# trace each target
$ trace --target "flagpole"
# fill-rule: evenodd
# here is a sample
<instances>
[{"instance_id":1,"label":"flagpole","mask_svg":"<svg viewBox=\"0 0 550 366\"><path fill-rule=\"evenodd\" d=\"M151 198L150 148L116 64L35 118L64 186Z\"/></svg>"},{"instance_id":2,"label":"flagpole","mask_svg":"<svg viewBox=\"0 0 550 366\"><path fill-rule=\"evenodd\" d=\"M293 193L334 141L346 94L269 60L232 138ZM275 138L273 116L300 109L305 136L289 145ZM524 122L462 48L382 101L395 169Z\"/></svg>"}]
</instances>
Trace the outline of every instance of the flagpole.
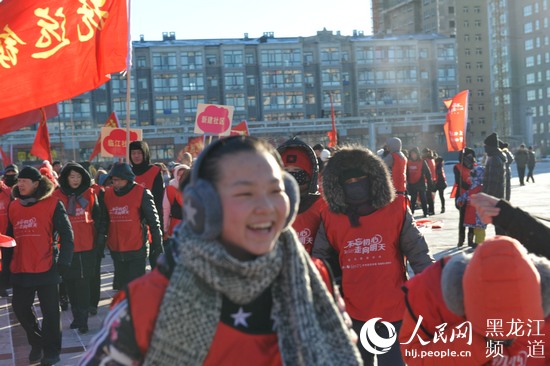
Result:
<instances>
[{"instance_id":1,"label":"flagpole","mask_svg":"<svg viewBox=\"0 0 550 366\"><path fill-rule=\"evenodd\" d=\"M71 98L70 101L71 111L70 115L71 129L72 136L73 152L73 161L77 162L76 161L76 155L75 142L74 129L73 106L73 102Z\"/></svg>"},{"instance_id":2,"label":"flagpole","mask_svg":"<svg viewBox=\"0 0 550 366\"><path fill-rule=\"evenodd\" d=\"M130 146L129 148L130 140L130 104L131 92L130 94L131 86L130 84L131 80L131 71L132 61L131 57L132 53L131 32L130 20L131 18L131 1L127 1L128 21L128 48L126 63L126 102L126 159L127 163L130 164Z\"/></svg>"}]
</instances>

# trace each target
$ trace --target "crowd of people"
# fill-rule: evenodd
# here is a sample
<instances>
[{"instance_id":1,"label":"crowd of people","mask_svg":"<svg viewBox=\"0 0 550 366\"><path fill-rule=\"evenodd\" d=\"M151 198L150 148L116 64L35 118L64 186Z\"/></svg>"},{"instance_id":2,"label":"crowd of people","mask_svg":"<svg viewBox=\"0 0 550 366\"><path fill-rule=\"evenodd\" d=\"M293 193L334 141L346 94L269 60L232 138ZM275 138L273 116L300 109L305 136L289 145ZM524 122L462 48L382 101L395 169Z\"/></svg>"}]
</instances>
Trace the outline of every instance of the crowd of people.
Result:
<instances>
[{"instance_id":1,"label":"crowd of people","mask_svg":"<svg viewBox=\"0 0 550 366\"><path fill-rule=\"evenodd\" d=\"M104 323L80 361L82 365L178 364L397 365L449 364L439 359L413 357L413 350L440 352L450 344L435 340L450 336L466 322L471 327L470 339L460 338L453 347L470 350L469 356L451 361L463 365L508 364L544 364L544 357L519 361L531 346L529 336L487 335L488 319L545 321L550 311L550 295L545 293L550 277L549 247L544 242L549 229L527 213L510 205L510 168L515 156L495 133L485 139L485 161L477 163L475 150L465 147L453 169L455 181L452 192L459 215L458 247L468 240L469 250L436 262L415 220L435 215L436 196L444 214L446 181L443 158L428 147L404 149L400 138L390 137L381 151L373 151L355 144L330 149L293 138L275 148L262 139L240 136L220 139L210 144L195 160L188 152L181 163L152 163L146 141L131 142L129 163L118 162L105 169L87 169L75 162L45 162L39 167L6 166L0 186L0 233L15 238L16 246L2 247L1 296L10 296L14 312L25 332L30 346L29 363L58 364L61 347L60 311L66 293L73 320L69 327L82 334L89 333L88 318L98 313L101 262L107 250L114 265L113 289L118 290ZM521 185L525 184L519 166L528 167L527 181L533 179L529 153L523 146L515 154ZM485 269L517 268L510 276L497 277ZM39 322L31 305L38 295L43 319ZM485 238L486 225L494 224L498 237ZM382 349L375 340L398 339ZM370 336L364 332L373 319L378 319ZM502 333L507 333L511 325L504 323ZM486 352L498 347L498 355Z\"/></svg>"}]
</instances>

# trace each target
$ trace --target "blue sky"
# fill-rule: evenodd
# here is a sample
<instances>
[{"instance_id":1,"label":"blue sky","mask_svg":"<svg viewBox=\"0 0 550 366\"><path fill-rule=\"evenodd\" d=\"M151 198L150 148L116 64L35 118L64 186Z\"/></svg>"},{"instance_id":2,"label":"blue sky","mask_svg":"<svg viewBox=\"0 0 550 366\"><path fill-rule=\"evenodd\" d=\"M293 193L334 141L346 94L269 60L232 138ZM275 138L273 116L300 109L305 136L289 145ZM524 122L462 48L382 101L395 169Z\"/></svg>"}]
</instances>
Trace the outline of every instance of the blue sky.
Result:
<instances>
[{"instance_id":1,"label":"blue sky","mask_svg":"<svg viewBox=\"0 0 550 366\"><path fill-rule=\"evenodd\" d=\"M162 32L176 32L176 39L242 38L245 32L252 38L260 37L265 32L274 32L276 37L312 36L324 28L335 32L340 30L342 35L352 35L353 30L364 31L364 35L372 33L370 0L274 0L270 1L260 0L255 1L249 0L131 0L131 40L138 40L141 33L145 36L145 40L162 40Z\"/></svg>"}]
</instances>

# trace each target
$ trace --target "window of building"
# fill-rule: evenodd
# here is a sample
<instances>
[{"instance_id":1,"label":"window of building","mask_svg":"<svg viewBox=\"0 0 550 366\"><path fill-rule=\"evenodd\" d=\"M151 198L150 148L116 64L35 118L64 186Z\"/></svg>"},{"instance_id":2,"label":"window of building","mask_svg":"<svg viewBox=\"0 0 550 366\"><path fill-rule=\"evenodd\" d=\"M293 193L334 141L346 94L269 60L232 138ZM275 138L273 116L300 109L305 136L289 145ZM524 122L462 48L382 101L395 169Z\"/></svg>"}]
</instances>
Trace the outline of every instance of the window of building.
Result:
<instances>
[{"instance_id":1,"label":"window of building","mask_svg":"<svg viewBox=\"0 0 550 366\"><path fill-rule=\"evenodd\" d=\"M482 35L478 33L479 34L476 34L474 39L476 40L474 41L481 41L482 39Z\"/></svg>"},{"instance_id":2,"label":"window of building","mask_svg":"<svg viewBox=\"0 0 550 366\"><path fill-rule=\"evenodd\" d=\"M485 124L485 120L486 121L484 117L481 117L478 119L478 123L481 124Z\"/></svg>"},{"instance_id":3,"label":"window of building","mask_svg":"<svg viewBox=\"0 0 550 366\"><path fill-rule=\"evenodd\" d=\"M141 90L145 90L149 88L148 83L148 79L145 77L141 77L139 78L138 79L138 89Z\"/></svg>"},{"instance_id":4,"label":"window of building","mask_svg":"<svg viewBox=\"0 0 550 366\"><path fill-rule=\"evenodd\" d=\"M95 108L96 112L101 113L106 113L107 111L107 103L105 102L96 102L95 104Z\"/></svg>"},{"instance_id":5,"label":"window of building","mask_svg":"<svg viewBox=\"0 0 550 366\"><path fill-rule=\"evenodd\" d=\"M155 96L155 114L162 114L166 115L179 113L179 104L177 96Z\"/></svg>"},{"instance_id":6,"label":"window of building","mask_svg":"<svg viewBox=\"0 0 550 366\"><path fill-rule=\"evenodd\" d=\"M156 92L178 92L178 79L176 74L154 74L153 77L153 87Z\"/></svg>"},{"instance_id":7,"label":"window of building","mask_svg":"<svg viewBox=\"0 0 550 366\"><path fill-rule=\"evenodd\" d=\"M312 64L313 64L313 54L311 52L307 52L305 53L304 54L304 63L307 67L308 66Z\"/></svg>"},{"instance_id":8,"label":"window of building","mask_svg":"<svg viewBox=\"0 0 550 366\"><path fill-rule=\"evenodd\" d=\"M536 91L534 90L528 90L527 93L527 99L528 101L532 101L536 100Z\"/></svg>"},{"instance_id":9,"label":"window of building","mask_svg":"<svg viewBox=\"0 0 550 366\"><path fill-rule=\"evenodd\" d=\"M468 56L472 53L471 52L469 48L465 48L465 55Z\"/></svg>"},{"instance_id":10,"label":"window of building","mask_svg":"<svg viewBox=\"0 0 550 366\"><path fill-rule=\"evenodd\" d=\"M256 97L252 96L248 96L247 98L247 102L249 107L255 107L256 105Z\"/></svg>"},{"instance_id":11,"label":"window of building","mask_svg":"<svg viewBox=\"0 0 550 366\"><path fill-rule=\"evenodd\" d=\"M217 78L212 76L209 76L207 79L210 87L217 87L219 83Z\"/></svg>"},{"instance_id":12,"label":"window of building","mask_svg":"<svg viewBox=\"0 0 550 366\"><path fill-rule=\"evenodd\" d=\"M169 70L176 69L177 67L176 52L168 52L162 53L158 52L154 52L152 56L153 60L153 69L162 70Z\"/></svg>"},{"instance_id":13,"label":"window of building","mask_svg":"<svg viewBox=\"0 0 550 366\"><path fill-rule=\"evenodd\" d=\"M213 66L217 65L217 56L215 55L206 55L206 59L208 67L209 66Z\"/></svg>"},{"instance_id":14,"label":"window of building","mask_svg":"<svg viewBox=\"0 0 550 366\"><path fill-rule=\"evenodd\" d=\"M478 13L477 14L481 13L481 7L479 6L474 6L474 13Z\"/></svg>"},{"instance_id":15,"label":"window of building","mask_svg":"<svg viewBox=\"0 0 550 366\"><path fill-rule=\"evenodd\" d=\"M525 40L524 44L525 46L524 45L525 50L532 50L534 45L533 39L527 39L528 40Z\"/></svg>"},{"instance_id":16,"label":"window of building","mask_svg":"<svg viewBox=\"0 0 550 366\"><path fill-rule=\"evenodd\" d=\"M255 58L255 54L251 52L247 52L245 56L245 60L247 65L254 65L256 63Z\"/></svg>"},{"instance_id":17,"label":"window of building","mask_svg":"<svg viewBox=\"0 0 550 366\"><path fill-rule=\"evenodd\" d=\"M238 68L243 67L243 51L239 50L227 50L223 52L224 67L229 68Z\"/></svg>"},{"instance_id":18,"label":"window of building","mask_svg":"<svg viewBox=\"0 0 550 366\"><path fill-rule=\"evenodd\" d=\"M191 70L196 69L203 68L203 56L202 52L198 51L186 51L188 52L183 52L180 54L181 60L181 65L183 70Z\"/></svg>"},{"instance_id":19,"label":"window of building","mask_svg":"<svg viewBox=\"0 0 550 366\"><path fill-rule=\"evenodd\" d=\"M469 22L468 20L464 20L463 25L464 28L469 28Z\"/></svg>"},{"instance_id":20,"label":"window of building","mask_svg":"<svg viewBox=\"0 0 550 366\"><path fill-rule=\"evenodd\" d=\"M485 109L485 108L484 104L480 103L477 107L478 111L484 111Z\"/></svg>"},{"instance_id":21,"label":"window of building","mask_svg":"<svg viewBox=\"0 0 550 366\"><path fill-rule=\"evenodd\" d=\"M483 69L483 62L477 62L476 65L476 69Z\"/></svg>"},{"instance_id":22,"label":"window of building","mask_svg":"<svg viewBox=\"0 0 550 366\"><path fill-rule=\"evenodd\" d=\"M479 89L478 91L477 89L477 96L481 97L484 96L484 91L483 89Z\"/></svg>"},{"instance_id":23,"label":"window of building","mask_svg":"<svg viewBox=\"0 0 550 366\"><path fill-rule=\"evenodd\" d=\"M183 97L183 101L184 113L195 113L196 110L199 103L204 103L204 99L205 99L203 95L186 95ZM211 104L219 104L217 100L209 100L210 105Z\"/></svg>"},{"instance_id":24,"label":"window of building","mask_svg":"<svg viewBox=\"0 0 550 366\"><path fill-rule=\"evenodd\" d=\"M474 22L474 26L477 27L481 27L481 20L475 20Z\"/></svg>"},{"instance_id":25,"label":"window of building","mask_svg":"<svg viewBox=\"0 0 550 366\"><path fill-rule=\"evenodd\" d=\"M225 104L228 105L234 106L235 110L238 111L244 111L246 110L245 103L245 95L242 93L237 93L235 94L231 93L227 93L225 96Z\"/></svg>"},{"instance_id":26,"label":"window of building","mask_svg":"<svg viewBox=\"0 0 550 366\"><path fill-rule=\"evenodd\" d=\"M278 67L293 66L297 66L301 65L302 56L300 49L294 48L296 49L282 49L262 50L260 55L261 59L261 66L268 67Z\"/></svg>"},{"instance_id":27,"label":"window of building","mask_svg":"<svg viewBox=\"0 0 550 366\"><path fill-rule=\"evenodd\" d=\"M139 56L137 57L137 61L136 63L138 68L145 67L146 67L146 57L144 56Z\"/></svg>"},{"instance_id":28,"label":"window of building","mask_svg":"<svg viewBox=\"0 0 550 366\"><path fill-rule=\"evenodd\" d=\"M325 69L321 71L321 77L322 85L325 86L339 86L341 81L341 77L340 70L338 69Z\"/></svg>"},{"instance_id":29,"label":"window of building","mask_svg":"<svg viewBox=\"0 0 550 366\"><path fill-rule=\"evenodd\" d=\"M244 88L244 74L242 73L225 73L224 78L224 84L225 90L229 90L242 89Z\"/></svg>"},{"instance_id":30,"label":"window of building","mask_svg":"<svg viewBox=\"0 0 550 366\"><path fill-rule=\"evenodd\" d=\"M465 69L471 69L471 63L470 62L466 62L465 65Z\"/></svg>"},{"instance_id":31,"label":"window of building","mask_svg":"<svg viewBox=\"0 0 550 366\"><path fill-rule=\"evenodd\" d=\"M472 80L471 76L466 76L466 77L465 79L467 84L469 84L473 81Z\"/></svg>"},{"instance_id":32,"label":"window of building","mask_svg":"<svg viewBox=\"0 0 550 366\"><path fill-rule=\"evenodd\" d=\"M419 57L423 59L427 58L429 57L429 53L427 48L420 48L419 51Z\"/></svg>"},{"instance_id":33,"label":"window of building","mask_svg":"<svg viewBox=\"0 0 550 366\"><path fill-rule=\"evenodd\" d=\"M448 9L448 13L450 14L454 14L455 11L454 6L449 6Z\"/></svg>"},{"instance_id":34,"label":"window of building","mask_svg":"<svg viewBox=\"0 0 550 366\"><path fill-rule=\"evenodd\" d=\"M533 25L532 22L529 22L524 24L524 33L527 34L532 33L533 29Z\"/></svg>"},{"instance_id":35,"label":"window of building","mask_svg":"<svg viewBox=\"0 0 550 366\"><path fill-rule=\"evenodd\" d=\"M455 28L455 22L454 20L450 20L449 23L449 28Z\"/></svg>"},{"instance_id":36,"label":"window of building","mask_svg":"<svg viewBox=\"0 0 550 366\"><path fill-rule=\"evenodd\" d=\"M525 66L527 67L531 67L535 65L535 60L534 56L527 56L525 59Z\"/></svg>"},{"instance_id":37,"label":"window of building","mask_svg":"<svg viewBox=\"0 0 550 366\"><path fill-rule=\"evenodd\" d=\"M143 112L148 112L149 110L149 101L146 99L139 101L139 110Z\"/></svg>"},{"instance_id":38,"label":"window of building","mask_svg":"<svg viewBox=\"0 0 550 366\"><path fill-rule=\"evenodd\" d=\"M475 54L478 55L482 55L483 51L482 53L482 48L476 48Z\"/></svg>"},{"instance_id":39,"label":"window of building","mask_svg":"<svg viewBox=\"0 0 550 366\"><path fill-rule=\"evenodd\" d=\"M468 6L464 6L462 10L464 14L465 13L469 13L469 8Z\"/></svg>"},{"instance_id":40,"label":"window of building","mask_svg":"<svg viewBox=\"0 0 550 366\"><path fill-rule=\"evenodd\" d=\"M480 75L478 75L476 80L478 81L476 82L482 83L484 81L484 77Z\"/></svg>"},{"instance_id":41,"label":"window of building","mask_svg":"<svg viewBox=\"0 0 550 366\"><path fill-rule=\"evenodd\" d=\"M328 48L322 48L320 53L321 59L321 63L324 64L338 64L341 62L340 53L338 48L330 48L326 47Z\"/></svg>"},{"instance_id":42,"label":"window of building","mask_svg":"<svg viewBox=\"0 0 550 366\"><path fill-rule=\"evenodd\" d=\"M189 91L204 90L204 74L202 73L183 73L182 76L182 89L185 91Z\"/></svg>"},{"instance_id":43,"label":"window of building","mask_svg":"<svg viewBox=\"0 0 550 366\"><path fill-rule=\"evenodd\" d=\"M470 39L470 38L469 34L465 34L464 37L464 41L469 41Z\"/></svg>"},{"instance_id":44,"label":"window of building","mask_svg":"<svg viewBox=\"0 0 550 366\"><path fill-rule=\"evenodd\" d=\"M302 92L286 91L279 91L277 92L266 92L262 93L263 105L265 110L278 109L294 109L303 107L304 98Z\"/></svg>"},{"instance_id":45,"label":"window of building","mask_svg":"<svg viewBox=\"0 0 550 366\"><path fill-rule=\"evenodd\" d=\"M112 99L113 103L113 110L117 113L119 117L125 117L127 113L126 112L126 98L124 97L116 97ZM130 103L130 111L135 113L136 108L135 107L135 98L131 98ZM75 115L75 117L79 117L77 116Z\"/></svg>"}]
</instances>

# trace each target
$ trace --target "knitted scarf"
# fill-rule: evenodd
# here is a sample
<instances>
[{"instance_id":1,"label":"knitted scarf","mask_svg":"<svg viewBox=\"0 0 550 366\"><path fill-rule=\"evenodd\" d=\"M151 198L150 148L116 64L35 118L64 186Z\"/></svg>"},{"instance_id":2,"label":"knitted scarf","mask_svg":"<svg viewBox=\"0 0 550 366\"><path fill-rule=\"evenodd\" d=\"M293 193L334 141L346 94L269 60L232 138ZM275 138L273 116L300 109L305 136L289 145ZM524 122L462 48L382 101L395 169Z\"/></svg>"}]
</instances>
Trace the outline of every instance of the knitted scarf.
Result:
<instances>
[{"instance_id":1,"label":"knitted scarf","mask_svg":"<svg viewBox=\"0 0 550 366\"><path fill-rule=\"evenodd\" d=\"M282 359L285 365L358 365L362 363L357 347L350 341L349 332L335 304L320 277L297 238L293 230L285 230L271 252L250 261L240 261L230 256L219 241L203 241L195 237L183 224L178 235L178 253L176 265L162 303L144 365L202 365L207 355L220 319L223 294L236 303L242 305L249 303L271 285L273 302L273 315Z\"/></svg>"}]
</instances>

